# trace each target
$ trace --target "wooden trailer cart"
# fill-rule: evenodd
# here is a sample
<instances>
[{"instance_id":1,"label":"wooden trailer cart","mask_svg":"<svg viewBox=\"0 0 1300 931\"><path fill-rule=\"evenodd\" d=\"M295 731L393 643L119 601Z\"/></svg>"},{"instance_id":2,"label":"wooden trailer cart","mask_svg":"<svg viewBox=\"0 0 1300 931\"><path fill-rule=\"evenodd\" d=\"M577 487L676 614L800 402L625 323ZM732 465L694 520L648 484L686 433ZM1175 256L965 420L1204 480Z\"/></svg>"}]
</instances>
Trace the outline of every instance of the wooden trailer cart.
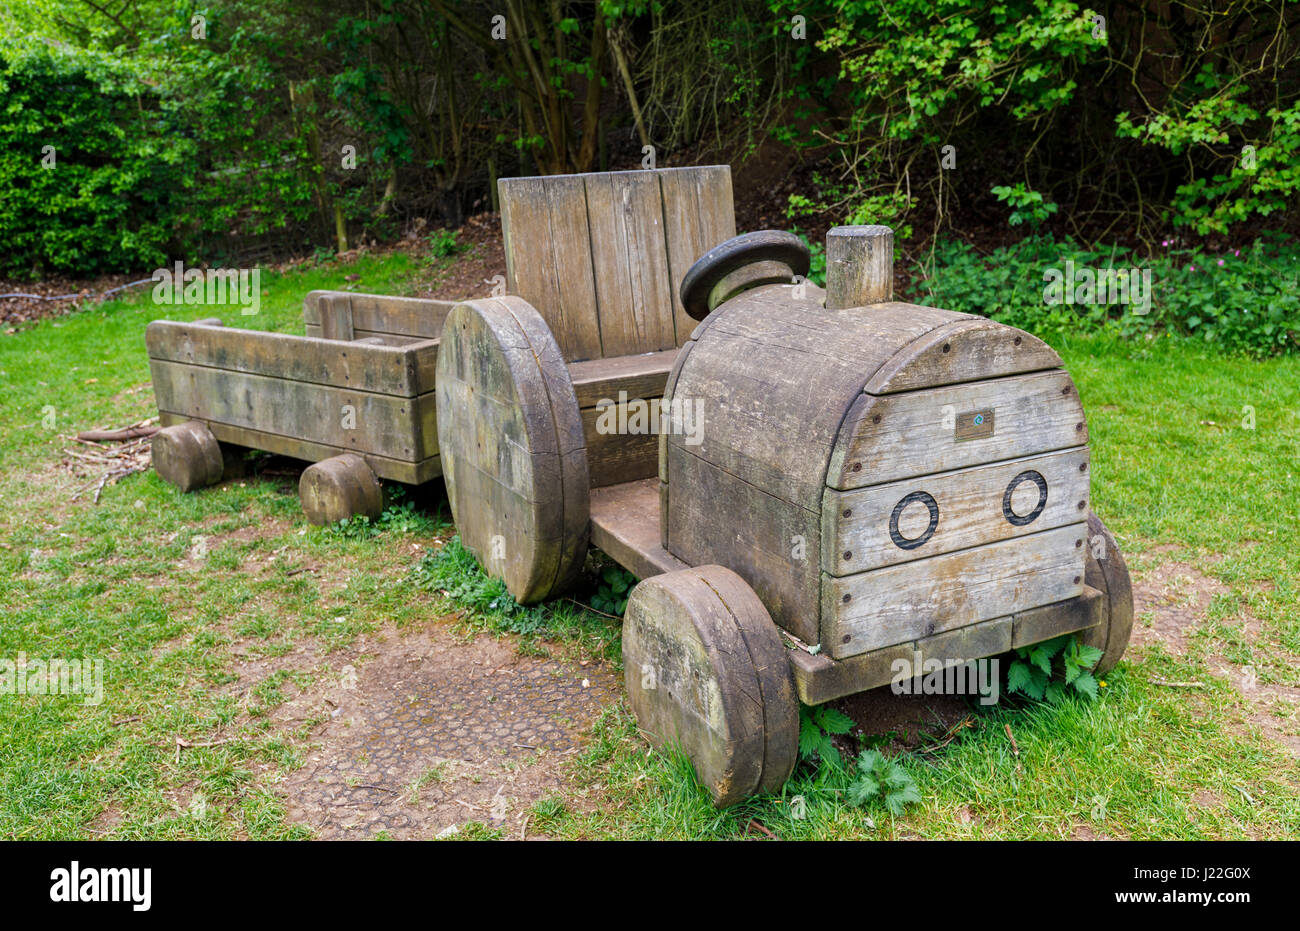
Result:
<instances>
[{"instance_id":1,"label":"wooden trailer cart","mask_svg":"<svg viewBox=\"0 0 1300 931\"><path fill-rule=\"evenodd\" d=\"M492 414L474 398L438 405L434 377L443 323L454 302L317 290L306 297L304 336L223 327L220 320L152 322L146 332L154 388L164 428L153 441L153 460L159 475L186 491L220 481L247 447L313 462L301 475L300 498L308 518L323 525L358 513L376 517L382 505L378 478L416 485L442 475L435 413L441 407L471 442L501 443ZM652 476L656 469L656 436L609 441L597 428L598 401L621 390L636 398L658 398L678 348L694 326L676 298L678 285L696 257L735 234L729 167L706 167L501 180L500 185L507 264L507 291L535 304L553 328L581 399L579 434L591 483L597 486Z\"/></svg>"},{"instance_id":2,"label":"wooden trailer cart","mask_svg":"<svg viewBox=\"0 0 1300 931\"><path fill-rule=\"evenodd\" d=\"M152 443L154 467L161 477L185 491L215 483L234 467L245 449L254 448L313 462L300 479L300 498L308 518L321 525L357 514L377 517L382 505L378 478L417 485L440 475L433 392L438 333L453 302L314 290L304 300L305 336L224 327L215 317L191 323L162 320L152 322L145 331L153 384L163 427Z\"/></svg>"},{"instance_id":3,"label":"wooden trailer cart","mask_svg":"<svg viewBox=\"0 0 1300 931\"><path fill-rule=\"evenodd\" d=\"M892 300L892 232L886 227L837 227L827 238L827 289L807 284L808 251L788 234L762 231L712 247L681 279L680 293L642 304L635 333L685 334L684 316L697 320L661 388L642 356L574 363L575 341L608 333L609 303L626 292L602 289L600 276L614 273L594 251L605 243L563 187L582 182L543 180L507 219L507 239L527 234L532 252L527 274L546 282L506 298L459 303L447 316L437 366L438 431L445 480L461 539L520 601L537 601L563 590L592 542L641 579L629 598L622 637L627 692L641 729L655 745L680 744L720 806L784 784L796 762L799 700L813 705L891 682L896 659L967 662L1072 632L1104 652L1097 671L1110 670L1125 649L1132 624L1132 598L1127 571L1113 538L1090 511L1087 425L1076 389L1053 349L1027 333L983 318ZM656 474L629 469L624 481L594 466L644 448L644 436L628 430L591 436L584 412L622 388L626 408L638 397L662 399ZM627 226L614 267L627 281L664 279Z\"/></svg>"}]
</instances>

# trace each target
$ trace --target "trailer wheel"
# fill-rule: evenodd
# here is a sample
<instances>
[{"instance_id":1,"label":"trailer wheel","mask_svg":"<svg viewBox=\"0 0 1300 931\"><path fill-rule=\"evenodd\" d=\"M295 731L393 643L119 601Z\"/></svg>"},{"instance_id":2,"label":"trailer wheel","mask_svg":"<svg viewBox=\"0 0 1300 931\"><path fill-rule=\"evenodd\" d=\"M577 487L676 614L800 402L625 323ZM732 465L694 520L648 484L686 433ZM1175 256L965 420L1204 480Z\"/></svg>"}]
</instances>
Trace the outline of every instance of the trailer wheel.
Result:
<instances>
[{"instance_id":1,"label":"trailer wheel","mask_svg":"<svg viewBox=\"0 0 1300 931\"><path fill-rule=\"evenodd\" d=\"M224 460L221 447L206 424L200 421L188 421L161 429L151 440L151 455L153 467L160 477L185 492L216 483L221 480L224 470Z\"/></svg>"},{"instance_id":2,"label":"trailer wheel","mask_svg":"<svg viewBox=\"0 0 1300 931\"><path fill-rule=\"evenodd\" d=\"M1099 675L1107 673L1115 667L1125 651L1131 637L1134 609L1130 575L1115 539L1096 515L1090 511L1087 519L1088 533L1088 554L1085 572L1085 583L1103 593L1103 619L1101 623L1082 632L1081 639L1084 644L1102 649L1103 655L1093 671Z\"/></svg>"},{"instance_id":3,"label":"trailer wheel","mask_svg":"<svg viewBox=\"0 0 1300 931\"><path fill-rule=\"evenodd\" d=\"M299 490L300 503L309 521L317 526L326 526L354 516L378 517L382 511L382 491L376 476L361 456L345 453L316 463L305 469L300 477Z\"/></svg>"},{"instance_id":4,"label":"trailer wheel","mask_svg":"<svg viewBox=\"0 0 1300 931\"><path fill-rule=\"evenodd\" d=\"M589 483L584 430L575 393L562 354L547 324L533 307L521 298L509 296L458 303L445 320L437 364L437 422L442 469L454 520L463 545L472 551L488 573L502 580L519 603L535 603L563 590L581 570L589 540Z\"/></svg>"},{"instance_id":5,"label":"trailer wheel","mask_svg":"<svg viewBox=\"0 0 1300 931\"><path fill-rule=\"evenodd\" d=\"M640 729L654 747L680 747L719 808L729 806L757 792L780 790L795 766L798 747L798 708L785 648L766 608L744 580L723 566L709 565L655 576L638 583L629 599L623 625L623 655L627 693Z\"/></svg>"}]
</instances>

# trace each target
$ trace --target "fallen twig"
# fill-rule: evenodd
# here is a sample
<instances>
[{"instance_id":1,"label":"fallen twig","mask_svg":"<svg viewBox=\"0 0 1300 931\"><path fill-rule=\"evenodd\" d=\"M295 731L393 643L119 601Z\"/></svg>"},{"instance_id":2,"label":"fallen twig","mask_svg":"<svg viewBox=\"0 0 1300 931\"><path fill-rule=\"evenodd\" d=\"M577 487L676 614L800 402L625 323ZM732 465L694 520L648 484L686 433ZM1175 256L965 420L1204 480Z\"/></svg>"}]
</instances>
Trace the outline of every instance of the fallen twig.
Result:
<instances>
[{"instance_id":1,"label":"fallen twig","mask_svg":"<svg viewBox=\"0 0 1300 931\"><path fill-rule=\"evenodd\" d=\"M95 430L83 431L77 434L77 439L96 442L120 442L132 439L150 437L159 432L162 427L156 426L139 425L113 430Z\"/></svg>"},{"instance_id":2,"label":"fallen twig","mask_svg":"<svg viewBox=\"0 0 1300 931\"><path fill-rule=\"evenodd\" d=\"M1204 684L1198 681L1173 681L1165 680L1155 676L1149 678L1153 683L1167 687L1184 688L1206 688Z\"/></svg>"},{"instance_id":3,"label":"fallen twig","mask_svg":"<svg viewBox=\"0 0 1300 931\"><path fill-rule=\"evenodd\" d=\"M751 819L746 827L749 829L755 829L772 839L777 839L776 835L770 830L755 819Z\"/></svg>"}]
</instances>

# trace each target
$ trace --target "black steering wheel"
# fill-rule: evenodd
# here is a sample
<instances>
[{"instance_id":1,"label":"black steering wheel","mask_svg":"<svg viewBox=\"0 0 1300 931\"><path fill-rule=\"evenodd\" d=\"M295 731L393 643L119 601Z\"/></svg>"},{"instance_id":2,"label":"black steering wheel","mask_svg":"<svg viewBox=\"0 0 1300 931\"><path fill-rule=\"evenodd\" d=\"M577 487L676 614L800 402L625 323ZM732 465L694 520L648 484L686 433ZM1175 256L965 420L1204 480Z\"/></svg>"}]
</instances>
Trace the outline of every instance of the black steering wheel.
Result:
<instances>
[{"instance_id":1,"label":"black steering wheel","mask_svg":"<svg viewBox=\"0 0 1300 931\"><path fill-rule=\"evenodd\" d=\"M731 273L748 265L763 262L778 262L788 267L789 275L757 277L749 286L789 279L807 274L810 266L810 256L808 248L799 238L789 232L773 230L762 230L733 237L712 249L694 263L682 280L679 293L684 309L691 318L703 321L717 304L710 304L710 297L716 286Z\"/></svg>"}]
</instances>

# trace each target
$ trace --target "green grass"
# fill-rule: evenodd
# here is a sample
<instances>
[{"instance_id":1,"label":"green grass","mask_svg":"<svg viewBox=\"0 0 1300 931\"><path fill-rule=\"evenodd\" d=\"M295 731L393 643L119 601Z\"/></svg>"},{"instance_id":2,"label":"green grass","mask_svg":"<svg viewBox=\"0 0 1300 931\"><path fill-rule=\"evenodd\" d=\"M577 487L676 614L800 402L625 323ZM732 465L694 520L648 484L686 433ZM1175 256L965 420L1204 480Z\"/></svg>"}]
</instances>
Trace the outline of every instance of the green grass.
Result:
<instances>
[{"instance_id":1,"label":"green grass","mask_svg":"<svg viewBox=\"0 0 1300 931\"><path fill-rule=\"evenodd\" d=\"M148 472L107 487L99 504L69 498L83 484L58 466L66 435L93 426L125 424L154 414L142 333L149 319L209 317L212 309L155 307L146 291L0 337L0 405L5 440L0 455L0 657L101 657L106 663L104 704L86 707L79 697L0 697L0 837L274 838L306 835L289 824L274 784L302 762L313 725L283 713L287 702L332 672L330 654L389 624L401 631L439 620L466 635L509 635L523 650L593 655L618 664L617 624L566 600L536 610L515 607L452 546L428 555L455 534L442 509L422 510L400 503L377 522L320 530L304 523L291 476L262 475L183 496ZM570 772L574 787L533 807L535 826L556 837L755 837L752 819L780 837L1066 837L1082 832L1137 838L1292 837L1300 827L1295 761L1248 722L1249 706L1228 682L1213 675L1215 657L1256 669L1261 684L1298 686L1300 543L1300 358L1251 361L1174 339L1128 340L1102 334L1054 340L1079 386L1088 415L1093 449L1093 506L1114 532L1138 577L1172 559L1190 564L1224 586L1182 657L1156 648L1128 656L1097 701L971 710L971 725L941 749L899 756L924 798L901 815L847 805L842 775L827 767L802 766L784 792L717 813L682 759L648 752L621 703L605 712ZM264 275L262 313L229 323L301 333L301 295L358 274L357 290L405 294L425 268L403 254ZM492 829L466 827L459 837L496 837ZM1201 681L1203 689L1168 688L1159 682ZM1246 407L1254 408L1254 430L1242 425Z\"/></svg>"}]
</instances>

